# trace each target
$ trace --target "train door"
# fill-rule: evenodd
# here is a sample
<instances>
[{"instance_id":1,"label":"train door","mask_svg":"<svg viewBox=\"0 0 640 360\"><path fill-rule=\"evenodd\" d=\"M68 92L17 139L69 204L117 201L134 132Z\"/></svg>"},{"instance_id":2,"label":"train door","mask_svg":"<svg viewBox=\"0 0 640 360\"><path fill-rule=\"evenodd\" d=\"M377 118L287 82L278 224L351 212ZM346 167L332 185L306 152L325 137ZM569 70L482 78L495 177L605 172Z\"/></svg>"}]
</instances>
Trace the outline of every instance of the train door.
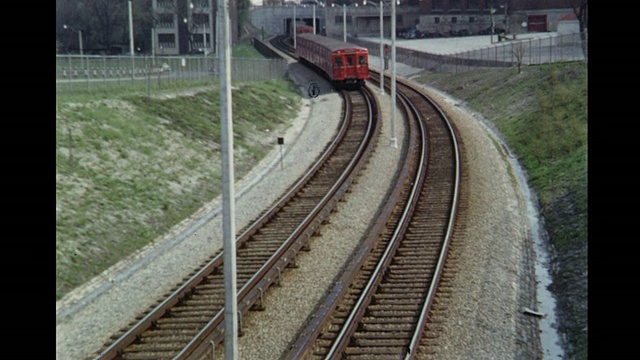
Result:
<instances>
[{"instance_id":1,"label":"train door","mask_svg":"<svg viewBox=\"0 0 640 360\"><path fill-rule=\"evenodd\" d=\"M364 52L361 52L357 53L357 63L356 67L357 71L357 79L364 79L368 78L368 68L367 57L368 59L367 52L362 51Z\"/></svg>"},{"instance_id":2,"label":"train door","mask_svg":"<svg viewBox=\"0 0 640 360\"><path fill-rule=\"evenodd\" d=\"M356 55L351 53L352 54L346 54L345 57L345 78L355 78L357 77L356 70Z\"/></svg>"},{"instance_id":3,"label":"train door","mask_svg":"<svg viewBox=\"0 0 640 360\"><path fill-rule=\"evenodd\" d=\"M344 60L342 55L340 54L335 54L332 56L333 70L333 75L332 77L334 81L344 80Z\"/></svg>"}]
</instances>

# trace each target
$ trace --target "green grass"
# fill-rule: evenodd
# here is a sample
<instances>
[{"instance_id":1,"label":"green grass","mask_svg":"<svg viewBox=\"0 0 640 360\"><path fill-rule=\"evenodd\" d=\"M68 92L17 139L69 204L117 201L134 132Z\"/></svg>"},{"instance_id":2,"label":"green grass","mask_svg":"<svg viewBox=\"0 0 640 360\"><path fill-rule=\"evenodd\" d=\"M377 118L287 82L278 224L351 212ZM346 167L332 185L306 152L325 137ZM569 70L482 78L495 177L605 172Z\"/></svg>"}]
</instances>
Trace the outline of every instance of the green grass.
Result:
<instances>
[{"instance_id":1,"label":"green grass","mask_svg":"<svg viewBox=\"0 0 640 360\"><path fill-rule=\"evenodd\" d=\"M199 86L211 86L208 90L191 95L167 99L147 98L145 86L72 92L57 92L56 111L56 197L56 299L95 276L119 260L152 241L220 193L219 154L219 93L207 82L163 83L153 94L182 92ZM560 330L567 335L571 347L568 354L576 359L587 359L586 310L586 276L576 276L576 268L586 275L587 215L587 70L584 62L525 67L520 75L515 69L480 70L459 74L425 73L416 80L444 91L462 99L496 125L528 173L529 184L536 192L547 232L561 262L554 276L554 292L571 291L578 294L578 299L572 302L562 299L558 305L570 325L561 325ZM233 94L235 173L238 178L251 169L275 143L265 130L286 126L299 109L299 96L295 88L285 80L241 85ZM239 57L262 57L250 48L238 47L233 55Z\"/></svg>"},{"instance_id":2,"label":"green grass","mask_svg":"<svg viewBox=\"0 0 640 360\"><path fill-rule=\"evenodd\" d=\"M123 258L167 232L172 227L221 193L220 164L220 103L218 89L214 86L186 95L169 98L147 97L146 92L133 89L117 92L108 90L86 93L58 94L56 101L56 295L57 300L76 287L86 282ZM233 92L235 175L239 179L258 162L276 145L275 131L288 125L299 110L299 93L288 81L269 81L239 85ZM172 92L180 93L186 87L177 87Z\"/></svg>"},{"instance_id":3,"label":"green grass","mask_svg":"<svg viewBox=\"0 0 640 360\"><path fill-rule=\"evenodd\" d=\"M559 265L554 274L554 283L551 288L559 299L558 306L562 313L560 330L567 335L570 344L568 354L576 359L587 359L587 301L586 275L587 271L587 138L588 134L587 113L587 67L585 62L577 62L525 67L520 75L516 69L501 69L481 70L458 74L441 74L423 73L417 80L463 100L471 107L480 112L497 127L527 172L529 184L538 195L540 211L551 243L557 252ZM568 294L572 294L570 300L563 298Z\"/></svg>"},{"instance_id":4,"label":"green grass","mask_svg":"<svg viewBox=\"0 0 640 360\"><path fill-rule=\"evenodd\" d=\"M248 43L242 43L232 49L232 56L238 58L255 58L262 59L265 57L257 51L252 44Z\"/></svg>"}]
</instances>

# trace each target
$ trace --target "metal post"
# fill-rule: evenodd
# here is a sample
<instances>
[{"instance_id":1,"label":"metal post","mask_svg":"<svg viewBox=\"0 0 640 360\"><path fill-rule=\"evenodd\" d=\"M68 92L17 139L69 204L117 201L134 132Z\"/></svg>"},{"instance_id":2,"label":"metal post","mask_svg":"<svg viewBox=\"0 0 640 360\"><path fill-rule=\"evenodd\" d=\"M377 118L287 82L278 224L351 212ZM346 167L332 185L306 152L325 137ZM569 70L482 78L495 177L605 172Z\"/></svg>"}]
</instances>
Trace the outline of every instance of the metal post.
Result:
<instances>
[{"instance_id":1,"label":"metal post","mask_svg":"<svg viewBox=\"0 0 640 360\"><path fill-rule=\"evenodd\" d=\"M203 23L203 53L206 58L207 52L206 33L206 25L207 24Z\"/></svg>"},{"instance_id":2,"label":"metal post","mask_svg":"<svg viewBox=\"0 0 640 360\"><path fill-rule=\"evenodd\" d=\"M152 54L152 67L155 67L156 53L156 49L155 28L152 28L151 31L151 36Z\"/></svg>"},{"instance_id":3,"label":"metal post","mask_svg":"<svg viewBox=\"0 0 640 360\"><path fill-rule=\"evenodd\" d=\"M81 68L84 69L83 58L83 47L82 32L81 30L77 30L71 27L66 24L63 24L63 28L66 29L77 32L79 37L79 51L81 64Z\"/></svg>"},{"instance_id":4,"label":"metal post","mask_svg":"<svg viewBox=\"0 0 640 360\"><path fill-rule=\"evenodd\" d=\"M381 94L384 94L384 70L385 60L384 55L383 32L384 31L383 26L383 1L381 0L379 4L380 4L380 54L381 68L380 72L381 76L380 89Z\"/></svg>"},{"instance_id":5,"label":"metal post","mask_svg":"<svg viewBox=\"0 0 640 360\"><path fill-rule=\"evenodd\" d=\"M509 30L508 15L508 5L505 1L504 8L504 18L505 30L506 34L509 34Z\"/></svg>"},{"instance_id":6,"label":"metal post","mask_svg":"<svg viewBox=\"0 0 640 360\"><path fill-rule=\"evenodd\" d=\"M80 54L81 66L84 70L83 50L82 30L78 30L79 40L79 48Z\"/></svg>"},{"instance_id":7,"label":"metal post","mask_svg":"<svg viewBox=\"0 0 640 360\"><path fill-rule=\"evenodd\" d=\"M218 2L218 8L220 16L219 20L221 32L219 41L221 50L220 59L220 74L221 134L223 201L223 253L225 288L225 305L224 309L225 333L225 360L238 360L238 346L237 341L238 335L237 287L236 276L235 215L233 151L233 127L231 81L231 63L229 7L228 0Z\"/></svg>"},{"instance_id":8,"label":"metal post","mask_svg":"<svg viewBox=\"0 0 640 360\"><path fill-rule=\"evenodd\" d=\"M130 46L131 60L131 64L132 80L134 80L135 68L135 60L134 55L135 57L134 48L133 28L132 7L132 1L130 0L128 1L129 19Z\"/></svg>"},{"instance_id":9,"label":"metal post","mask_svg":"<svg viewBox=\"0 0 640 360\"><path fill-rule=\"evenodd\" d=\"M73 89L72 88L72 79L71 81L72 75L72 70L71 59L71 55L69 55L68 58L68 70L69 68L68 74L68 78L69 90Z\"/></svg>"},{"instance_id":10,"label":"metal post","mask_svg":"<svg viewBox=\"0 0 640 360\"><path fill-rule=\"evenodd\" d=\"M397 149L397 140L395 136L395 128L396 106L396 0L392 0L391 28L392 50L391 59L391 98L392 102L391 107L391 131L390 146Z\"/></svg>"},{"instance_id":11,"label":"metal post","mask_svg":"<svg viewBox=\"0 0 640 360\"><path fill-rule=\"evenodd\" d=\"M217 36L217 29L214 30L211 26L214 22L214 11L211 11L212 7L213 8L212 4L212 0L208 0L208 6L210 10L208 11L209 21L209 30L212 30L211 48L212 52L216 53L216 42L215 40Z\"/></svg>"},{"instance_id":12,"label":"metal post","mask_svg":"<svg viewBox=\"0 0 640 360\"><path fill-rule=\"evenodd\" d=\"M491 36L490 40L492 45L494 42L493 38L494 32L494 20L493 15L496 10L493 8L491 8L490 11L491 29Z\"/></svg>"},{"instance_id":13,"label":"metal post","mask_svg":"<svg viewBox=\"0 0 640 360\"><path fill-rule=\"evenodd\" d=\"M347 28L346 23L346 4L343 4L343 41L345 42L347 41L347 37L346 28Z\"/></svg>"},{"instance_id":14,"label":"metal post","mask_svg":"<svg viewBox=\"0 0 640 360\"><path fill-rule=\"evenodd\" d=\"M312 7L313 11L313 17L312 21L313 27L313 34L316 34L316 6L314 3Z\"/></svg>"}]
</instances>

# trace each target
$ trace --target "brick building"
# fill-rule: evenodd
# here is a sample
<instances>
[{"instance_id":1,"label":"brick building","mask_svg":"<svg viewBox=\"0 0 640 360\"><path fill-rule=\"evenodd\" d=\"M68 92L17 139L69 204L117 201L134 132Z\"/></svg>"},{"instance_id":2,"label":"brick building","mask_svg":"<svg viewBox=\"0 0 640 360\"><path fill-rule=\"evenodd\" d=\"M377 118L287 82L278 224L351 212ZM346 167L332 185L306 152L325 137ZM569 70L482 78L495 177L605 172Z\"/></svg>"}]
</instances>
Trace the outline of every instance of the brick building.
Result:
<instances>
[{"instance_id":1,"label":"brick building","mask_svg":"<svg viewBox=\"0 0 640 360\"><path fill-rule=\"evenodd\" d=\"M567 0L421 0L419 4L420 8L420 19L417 27L430 33L445 35L452 34L456 35L479 34L485 34L491 31L492 21L494 26L494 31L501 32L515 33L556 31L560 18L573 11L567 4Z\"/></svg>"}]
</instances>

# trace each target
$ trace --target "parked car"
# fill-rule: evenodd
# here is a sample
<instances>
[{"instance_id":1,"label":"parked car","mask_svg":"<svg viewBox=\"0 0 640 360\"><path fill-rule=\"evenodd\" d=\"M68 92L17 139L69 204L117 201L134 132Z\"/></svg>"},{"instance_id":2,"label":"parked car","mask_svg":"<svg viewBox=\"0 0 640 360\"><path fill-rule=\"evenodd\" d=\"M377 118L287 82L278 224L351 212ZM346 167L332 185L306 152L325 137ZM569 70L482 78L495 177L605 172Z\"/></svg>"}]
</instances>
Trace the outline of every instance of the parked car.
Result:
<instances>
[{"instance_id":1,"label":"parked car","mask_svg":"<svg viewBox=\"0 0 640 360\"><path fill-rule=\"evenodd\" d=\"M417 29L413 28L406 31L402 34L402 37L406 39L416 39L420 37L421 33Z\"/></svg>"},{"instance_id":2,"label":"parked car","mask_svg":"<svg viewBox=\"0 0 640 360\"><path fill-rule=\"evenodd\" d=\"M488 28L481 30L480 30L478 34L481 35L490 35L492 34L492 30L491 27L488 27ZM495 27L493 30L493 34L507 33L506 32L506 30L502 28L498 27Z\"/></svg>"}]
</instances>

